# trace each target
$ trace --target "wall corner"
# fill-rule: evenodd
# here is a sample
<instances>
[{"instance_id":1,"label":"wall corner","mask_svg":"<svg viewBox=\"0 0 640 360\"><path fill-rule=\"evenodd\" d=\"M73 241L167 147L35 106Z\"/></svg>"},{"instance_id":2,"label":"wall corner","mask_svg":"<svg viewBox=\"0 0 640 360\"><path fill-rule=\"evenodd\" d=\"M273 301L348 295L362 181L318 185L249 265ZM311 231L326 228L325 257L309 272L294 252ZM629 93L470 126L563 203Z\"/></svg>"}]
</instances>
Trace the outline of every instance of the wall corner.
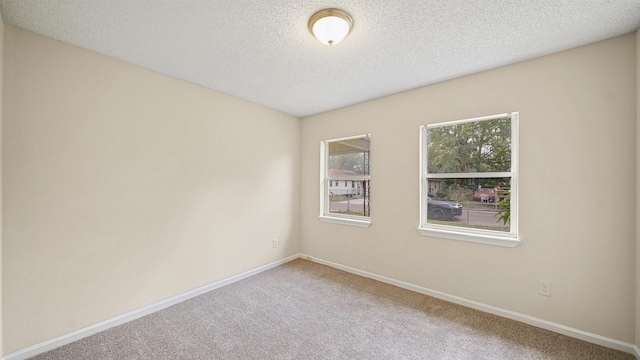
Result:
<instances>
[{"instance_id":1,"label":"wall corner","mask_svg":"<svg viewBox=\"0 0 640 360\"><path fill-rule=\"evenodd\" d=\"M3 137L2 133L3 125L4 103L3 99L4 75L4 30L5 26L2 18L0 15L0 357L4 356L3 341L3 322L2 301L3 295L2 291L3 285L2 277L3 279L2 264L4 263L2 250L3 240L2 233L3 235L3 211L2 213L3 206L2 179L3 157L2 153L3 143Z\"/></svg>"},{"instance_id":2,"label":"wall corner","mask_svg":"<svg viewBox=\"0 0 640 360\"><path fill-rule=\"evenodd\" d=\"M636 203L635 256L635 345L640 347L640 227L638 226L640 218L640 137L640 29L635 34L635 41L636 85L636 151L635 155L636 161Z\"/></svg>"}]
</instances>

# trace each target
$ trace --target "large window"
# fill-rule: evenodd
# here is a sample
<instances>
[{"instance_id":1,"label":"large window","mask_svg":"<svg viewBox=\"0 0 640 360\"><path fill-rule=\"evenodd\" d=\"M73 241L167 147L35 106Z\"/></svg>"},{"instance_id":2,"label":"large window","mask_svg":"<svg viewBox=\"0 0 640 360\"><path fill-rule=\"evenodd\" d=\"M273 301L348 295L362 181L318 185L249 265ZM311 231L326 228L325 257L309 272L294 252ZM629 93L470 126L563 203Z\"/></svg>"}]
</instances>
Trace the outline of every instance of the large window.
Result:
<instances>
[{"instance_id":1,"label":"large window","mask_svg":"<svg viewBox=\"0 0 640 360\"><path fill-rule=\"evenodd\" d=\"M421 126L421 199L419 232L424 235L513 247L520 243L517 233L517 215L518 205L517 178L518 112L506 114Z\"/></svg>"},{"instance_id":2,"label":"large window","mask_svg":"<svg viewBox=\"0 0 640 360\"><path fill-rule=\"evenodd\" d=\"M371 212L370 197L370 135L362 135L353 137L323 141L321 145L321 170L320 219L324 221L366 227L370 226L370 216Z\"/></svg>"}]
</instances>

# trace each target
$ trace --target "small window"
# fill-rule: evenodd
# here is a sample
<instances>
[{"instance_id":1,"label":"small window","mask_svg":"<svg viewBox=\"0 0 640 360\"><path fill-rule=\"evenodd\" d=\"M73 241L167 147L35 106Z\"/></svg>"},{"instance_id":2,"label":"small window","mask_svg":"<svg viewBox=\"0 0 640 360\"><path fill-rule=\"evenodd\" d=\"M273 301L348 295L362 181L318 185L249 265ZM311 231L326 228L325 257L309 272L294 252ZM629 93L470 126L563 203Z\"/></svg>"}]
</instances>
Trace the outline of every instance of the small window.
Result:
<instances>
[{"instance_id":1,"label":"small window","mask_svg":"<svg viewBox=\"0 0 640 360\"><path fill-rule=\"evenodd\" d=\"M520 243L517 232L517 163L518 113L513 113L421 126L421 189L420 224L418 231L424 235L513 247Z\"/></svg>"},{"instance_id":2,"label":"small window","mask_svg":"<svg viewBox=\"0 0 640 360\"><path fill-rule=\"evenodd\" d=\"M370 226L370 216L371 212L370 199L370 135L362 135L353 137L323 141L321 145L321 170L320 219L324 221L366 227ZM334 181L337 187L327 186ZM339 186L339 181L343 181L344 186ZM350 181L351 186L347 185Z\"/></svg>"}]
</instances>

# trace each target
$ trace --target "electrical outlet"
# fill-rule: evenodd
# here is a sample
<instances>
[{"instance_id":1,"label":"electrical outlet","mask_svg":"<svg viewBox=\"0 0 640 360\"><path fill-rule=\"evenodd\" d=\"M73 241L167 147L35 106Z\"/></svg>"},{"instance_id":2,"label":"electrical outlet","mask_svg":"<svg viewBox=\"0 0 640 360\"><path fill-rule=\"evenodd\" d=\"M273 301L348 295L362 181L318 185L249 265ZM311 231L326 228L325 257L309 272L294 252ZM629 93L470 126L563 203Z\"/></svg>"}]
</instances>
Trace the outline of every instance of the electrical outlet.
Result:
<instances>
[{"instance_id":1,"label":"electrical outlet","mask_svg":"<svg viewBox=\"0 0 640 360\"><path fill-rule=\"evenodd\" d=\"M273 248L277 248L278 243L277 245L277 239L274 239L273 242Z\"/></svg>"},{"instance_id":2,"label":"electrical outlet","mask_svg":"<svg viewBox=\"0 0 640 360\"><path fill-rule=\"evenodd\" d=\"M551 282L543 280L539 280L538 283L538 293L542 295L549 296L550 298L551 294Z\"/></svg>"}]
</instances>

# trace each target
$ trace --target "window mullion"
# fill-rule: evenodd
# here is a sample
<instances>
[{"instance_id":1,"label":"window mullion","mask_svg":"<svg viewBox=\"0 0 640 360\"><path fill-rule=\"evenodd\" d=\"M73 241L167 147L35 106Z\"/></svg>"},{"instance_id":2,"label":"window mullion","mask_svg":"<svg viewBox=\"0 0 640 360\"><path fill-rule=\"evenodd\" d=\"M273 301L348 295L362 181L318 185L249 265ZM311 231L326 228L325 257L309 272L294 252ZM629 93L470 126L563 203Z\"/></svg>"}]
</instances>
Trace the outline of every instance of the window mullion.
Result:
<instances>
[{"instance_id":1,"label":"window mullion","mask_svg":"<svg viewBox=\"0 0 640 360\"><path fill-rule=\"evenodd\" d=\"M484 172L480 173L427 173L426 178L440 179L451 178L503 178L512 177L512 172Z\"/></svg>"}]
</instances>

